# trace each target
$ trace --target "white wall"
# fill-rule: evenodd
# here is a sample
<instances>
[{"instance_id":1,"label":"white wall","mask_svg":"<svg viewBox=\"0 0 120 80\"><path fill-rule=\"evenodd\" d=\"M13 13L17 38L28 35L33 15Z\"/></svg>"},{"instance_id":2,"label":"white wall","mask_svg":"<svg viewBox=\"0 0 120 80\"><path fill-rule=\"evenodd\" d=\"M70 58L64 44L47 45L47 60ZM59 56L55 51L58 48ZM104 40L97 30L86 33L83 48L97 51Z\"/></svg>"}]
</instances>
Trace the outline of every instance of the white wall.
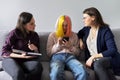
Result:
<instances>
[{"instance_id":1,"label":"white wall","mask_svg":"<svg viewBox=\"0 0 120 80\"><path fill-rule=\"evenodd\" d=\"M16 26L17 18L18 20L18 15L23 11L27 11L33 14L34 17L36 21L36 31L46 32L49 31L53 31L55 29L54 26L58 17L63 14L69 15L71 18L73 27L73 31L78 32L78 30L82 28L83 27L82 18L82 11L86 8L90 7L94 7L98 8L102 15L105 22L109 24L110 24L111 28L116 28L120 27L120 9L119 11L120 5L120 0L0 0L0 31L2 30L9 31L7 30L11 30Z\"/></svg>"}]
</instances>

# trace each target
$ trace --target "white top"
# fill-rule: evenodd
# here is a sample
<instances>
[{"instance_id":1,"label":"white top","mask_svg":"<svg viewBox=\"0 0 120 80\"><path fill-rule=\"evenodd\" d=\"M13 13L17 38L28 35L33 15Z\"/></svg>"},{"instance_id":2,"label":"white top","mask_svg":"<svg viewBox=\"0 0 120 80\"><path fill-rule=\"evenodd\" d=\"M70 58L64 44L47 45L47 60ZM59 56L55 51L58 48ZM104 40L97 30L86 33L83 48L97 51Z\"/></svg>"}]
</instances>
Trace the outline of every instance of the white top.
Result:
<instances>
[{"instance_id":1,"label":"white top","mask_svg":"<svg viewBox=\"0 0 120 80\"><path fill-rule=\"evenodd\" d=\"M90 31L90 34L88 35L87 42L88 50L90 51L90 55L97 54L98 54L97 49L97 41L98 29L97 29L95 33L92 32L92 28Z\"/></svg>"}]
</instances>

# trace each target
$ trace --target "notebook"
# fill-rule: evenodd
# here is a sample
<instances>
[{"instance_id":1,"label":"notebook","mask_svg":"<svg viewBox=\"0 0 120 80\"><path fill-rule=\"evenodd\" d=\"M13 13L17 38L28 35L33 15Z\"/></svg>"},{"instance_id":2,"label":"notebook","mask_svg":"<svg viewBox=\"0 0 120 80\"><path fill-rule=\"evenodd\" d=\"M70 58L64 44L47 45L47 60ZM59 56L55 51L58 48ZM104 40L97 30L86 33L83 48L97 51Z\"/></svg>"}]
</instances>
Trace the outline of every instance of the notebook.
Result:
<instances>
[{"instance_id":1,"label":"notebook","mask_svg":"<svg viewBox=\"0 0 120 80\"><path fill-rule=\"evenodd\" d=\"M43 54L39 53L33 52L28 52L21 50L13 49L11 50L15 53L21 54L22 53L26 53L26 55L33 56L31 55L36 56L41 56Z\"/></svg>"}]
</instances>

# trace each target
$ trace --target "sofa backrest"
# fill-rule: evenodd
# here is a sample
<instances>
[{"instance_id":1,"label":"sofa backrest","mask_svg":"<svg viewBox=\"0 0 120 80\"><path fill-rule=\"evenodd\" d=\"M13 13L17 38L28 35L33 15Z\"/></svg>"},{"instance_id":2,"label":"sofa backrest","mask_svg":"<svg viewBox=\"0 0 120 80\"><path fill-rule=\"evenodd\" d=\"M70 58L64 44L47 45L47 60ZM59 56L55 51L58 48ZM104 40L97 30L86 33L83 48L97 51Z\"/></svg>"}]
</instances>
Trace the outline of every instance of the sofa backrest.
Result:
<instances>
[{"instance_id":1,"label":"sofa backrest","mask_svg":"<svg viewBox=\"0 0 120 80\"><path fill-rule=\"evenodd\" d=\"M0 34L0 53L2 48L2 47L5 42L5 39L8 33L7 31L1 31Z\"/></svg>"},{"instance_id":2,"label":"sofa backrest","mask_svg":"<svg viewBox=\"0 0 120 80\"><path fill-rule=\"evenodd\" d=\"M38 32L40 39L40 50L43 55L41 58L41 60L45 61L49 61L49 57L47 55L46 48L48 36L49 36L50 32ZM112 31L114 35L115 40L119 53L120 51L120 29L112 29ZM84 52L81 52L81 54L79 60L84 60L85 59Z\"/></svg>"},{"instance_id":3,"label":"sofa backrest","mask_svg":"<svg viewBox=\"0 0 120 80\"><path fill-rule=\"evenodd\" d=\"M49 56L48 58L46 49L48 37L50 33L51 32L38 32L38 33L40 40L40 51L42 54L42 56L40 58L41 61L49 61Z\"/></svg>"},{"instance_id":4,"label":"sofa backrest","mask_svg":"<svg viewBox=\"0 0 120 80\"><path fill-rule=\"evenodd\" d=\"M118 29L112 29L113 35L114 33L114 37L118 50L119 54L120 52L120 28Z\"/></svg>"},{"instance_id":5,"label":"sofa backrest","mask_svg":"<svg viewBox=\"0 0 120 80\"><path fill-rule=\"evenodd\" d=\"M0 60L2 60L1 54L2 52L2 47L5 42L5 39L8 34L8 31L1 31L0 34Z\"/></svg>"},{"instance_id":6,"label":"sofa backrest","mask_svg":"<svg viewBox=\"0 0 120 80\"><path fill-rule=\"evenodd\" d=\"M46 49L47 41L48 37L50 33L51 32L38 32L38 33L40 40L40 51L42 54L42 56L40 58L41 61L49 61L49 56L48 58ZM115 41L119 52L120 52L120 29L112 29L112 31L115 37ZM3 45L5 41L5 39L8 33L7 31L1 31L0 36L0 53L1 55L1 50ZM1 56L0 59L1 61Z\"/></svg>"}]
</instances>

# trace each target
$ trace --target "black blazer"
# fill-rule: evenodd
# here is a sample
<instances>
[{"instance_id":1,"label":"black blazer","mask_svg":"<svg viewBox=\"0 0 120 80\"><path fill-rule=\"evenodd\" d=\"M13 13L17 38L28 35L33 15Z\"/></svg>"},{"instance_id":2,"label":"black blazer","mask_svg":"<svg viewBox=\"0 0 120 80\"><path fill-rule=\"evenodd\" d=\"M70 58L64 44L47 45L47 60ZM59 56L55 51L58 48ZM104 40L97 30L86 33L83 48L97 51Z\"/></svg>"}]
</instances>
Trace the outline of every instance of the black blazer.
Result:
<instances>
[{"instance_id":1,"label":"black blazer","mask_svg":"<svg viewBox=\"0 0 120 80\"><path fill-rule=\"evenodd\" d=\"M110 59L112 67L115 73L116 74L120 73L120 54L118 53L114 38L114 36L111 30L108 26L102 26L104 27L100 27L98 32L97 41L97 49L98 53L102 53L103 57L111 57L111 61ZM78 35L79 39L81 38L85 44L85 48L86 46L85 51L86 60L90 57L90 53L87 47L86 42L88 35L89 35L90 27L85 27L79 31L77 35Z\"/></svg>"}]
</instances>

